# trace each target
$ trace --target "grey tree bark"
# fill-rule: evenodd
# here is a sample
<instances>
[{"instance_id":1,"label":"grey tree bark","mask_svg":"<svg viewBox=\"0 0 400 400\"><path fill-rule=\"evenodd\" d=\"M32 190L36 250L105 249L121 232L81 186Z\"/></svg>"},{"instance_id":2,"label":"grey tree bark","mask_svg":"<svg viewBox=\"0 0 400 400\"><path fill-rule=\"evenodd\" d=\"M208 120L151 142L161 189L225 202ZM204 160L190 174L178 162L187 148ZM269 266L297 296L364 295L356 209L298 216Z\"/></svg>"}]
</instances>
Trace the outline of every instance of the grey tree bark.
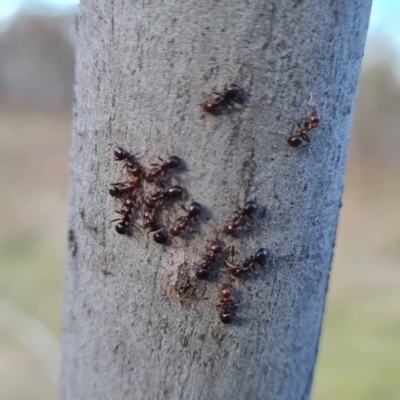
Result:
<instances>
[{"instance_id":1,"label":"grey tree bark","mask_svg":"<svg viewBox=\"0 0 400 400\"><path fill-rule=\"evenodd\" d=\"M82 0L79 21L70 189L69 246L66 269L62 393L64 400L113 399L306 399L310 395L340 206L349 135L371 3L367 0L318 1L314 0L210 0L164 1ZM158 157L176 154L185 160L189 171L181 175L192 199L209 206L210 220L190 244L178 239L176 244L165 248L150 242L144 234L135 239L117 235L108 225L115 216L107 185L118 178L120 164L113 161L112 150L117 144L141 155L147 165ZM273 264L238 285L238 314L233 325L223 325L217 316L218 291L216 283L198 283L193 277L194 257L203 249L213 224L220 228L236 207L251 199L265 206L249 238L243 237L240 249L246 255L262 246L273 251ZM209 91L200 78L206 74L214 88L221 91L241 61L245 63L237 78L239 84L251 76L246 107L212 118L201 114L202 93ZM293 120L304 121L309 93L322 118L319 127L309 134L313 142L306 150L287 147L287 136L269 131L291 131Z\"/></svg>"}]
</instances>

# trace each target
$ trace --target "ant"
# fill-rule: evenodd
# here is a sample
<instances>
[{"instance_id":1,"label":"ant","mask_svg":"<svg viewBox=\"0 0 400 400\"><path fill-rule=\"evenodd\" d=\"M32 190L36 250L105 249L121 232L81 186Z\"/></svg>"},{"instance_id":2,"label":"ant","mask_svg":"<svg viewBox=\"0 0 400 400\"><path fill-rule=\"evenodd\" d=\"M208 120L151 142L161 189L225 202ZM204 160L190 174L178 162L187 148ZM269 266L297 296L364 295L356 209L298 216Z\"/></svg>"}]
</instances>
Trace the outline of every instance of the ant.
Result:
<instances>
[{"instance_id":1,"label":"ant","mask_svg":"<svg viewBox=\"0 0 400 400\"><path fill-rule=\"evenodd\" d=\"M201 280L209 279L210 272L210 268L212 264L216 262L217 256L222 253L224 249L221 241L217 239L212 241L207 254L203 256L204 262L200 264L196 272L196 277Z\"/></svg>"},{"instance_id":2,"label":"ant","mask_svg":"<svg viewBox=\"0 0 400 400\"><path fill-rule=\"evenodd\" d=\"M115 147L114 152L114 156L116 161L120 161L125 160L125 164L124 167L126 167L129 174L133 175L135 177L139 177L143 174L143 169L139 162L136 160L135 156L131 154L125 150L121 147L117 146L119 147Z\"/></svg>"},{"instance_id":3,"label":"ant","mask_svg":"<svg viewBox=\"0 0 400 400\"><path fill-rule=\"evenodd\" d=\"M163 161L160 157L160 160L164 162L160 165L154 164L152 164L154 167L144 174L144 177L147 182L151 183L155 181L157 177L158 177L169 170L177 168L180 164L180 159L176 156L171 156L165 161Z\"/></svg>"},{"instance_id":4,"label":"ant","mask_svg":"<svg viewBox=\"0 0 400 400\"><path fill-rule=\"evenodd\" d=\"M244 93L244 89L236 84L234 83L228 86L226 84L222 93L214 92L216 96L214 100L210 101L206 101L202 106L204 112L215 115L219 115L225 109L235 103L239 103L242 99Z\"/></svg>"},{"instance_id":5,"label":"ant","mask_svg":"<svg viewBox=\"0 0 400 400\"><path fill-rule=\"evenodd\" d=\"M244 208L234 213L238 214L233 218L233 219L231 224L227 225L224 229L224 233L228 235L234 235L238 230L244 226L247 217L251 218L254 213L256 212L258 207L256 203L252 201L250 201L245 204Z\"/></svg>"},{"instance_id":6,"label":"ant","mask_svg":"<svg viewBox=\"0 0 400 400\"><path fill-rule=\"evenodd\" d=\"M251 76L249 76L241 88L237 83L225 84L224 88L222 93L214 91L210 94L212 95L205 96L205 101L200 104L204 113L211 114L215 116L220 114L225 110L234 108L236 105L240 105L244 102L245 88L249 84L251 80ZM241 62L237 68L236 75L240 72L245 63ZM207 85L209 83L204 75L202 79Z\"/></svg>"},{"instance_id":7,"label":"ant","mask_svg":"<svg viewBox=\"0 0 400 400\"><path fill-rule=\"evenodd\" d=\"M156 219L156 207L152 208L151 207L147 207L144 211L143 216L143 227L146 228L150 228L150 232L154 232L153 235L153 240L157 243L161 244L165 244L168 240L168 235L163 231L158 222Z\"/></svg>"},{"instance_id":8,"label":"ant","mask_svg":"<svg viewBox=\"0 0 400 400\"><path fill-rule=\"evenodd\" d=\"M309 145L311 143L311 139L309 138L308 134L311 130L316 128L319 124L320 119L317 111L313 106L312 108L313 110L308 118L305 122L302 129L301 126L298 122L298 126L300 130L297 134L290 136L287 141L289 145L293 147L297 147L301 146L306 141L305 145Z\"/></svg>"},{"instance_id":9,"label":"ant","mask_svg":"<svg viewBox=\"0 0 400 400\"><path fill-rule=\"evenodd\" d=\"M114 197L117 197L132 196L135 191L139 188L139 182L138 181L134 182L119 182L110 184L113 186L109 191L109 194Z\"/></svg>"},{"instance_id":10,"label":"ant","mask_svg":"<svg viewBox=\"0 0 400 400\"><path fill-rule=\"evenodd\" d=\"M233 290L230 284L226 283L224 283L221 288L220 295L220 305L218 305L222 308L220 314L220 318L221 322L225 324L229 324L233 322L233 314L232 310L233 306Z\"/></svg>"},{"instance_id":11,"label":"ant","mask_svg":"<svg viewBox=\"0 0 400 400\"><path fill-rule=\"evenodd\" d=\"M130 197L128 197L125 201L123 206L121 210L119 210L115 211L123 216L123 218L114 219L110 223L117 221L121 221L115 227L116 232L122 235L127 234L128 232L129 226L136 226L132 223L131 218L133 210L137 205L137 204L134 198Z\"/></svg>"},{"instance_id":12,"label":"ant","mask_svg":"<svg viewBox=\"0 0 400 400\"><path fill-rule=\"evenodd\" d=\"M145 197L145 204L148 209L156 208L159 202L166 199L170 200L175 199L181 198L183 194L183 190L181 186L173 186L164 191L165 192L159 191L149 197Z\"/></svg>"},{"instance_id":13,"label":"ant","mask_svg":"<svg viewBox=\"0 0 400 400\"><path fill-rule=\"evenodd\" d=\"M176 222L175 226L170 229L170 234L173 236L178 236L182 234L183 232L188 226L191 220L191 219L195 219L197 222L197 216L200 214L201 210L201 206L200 204L196 202L192 202L189 207L189 211L187 211L187 215L179 217Z\"/></svg>"},{"instance_id":14,"label":"ant","mask_svg":"<svg viewBox=\"0 0 400 400\"><path fill-rule=\"evenodd\" d=\"M262 266L266 263L269 253L265 248L262 248L257 251L257 253L244 261L242 267L238 267L233 264L233 260L234 252L232 247L232 254L231 263L225 262L226 265L230 267L229 273L234 277L237 278L248 275L253 271L255 271L255 265L256 263Z\"/></svg>"}]
</instances>

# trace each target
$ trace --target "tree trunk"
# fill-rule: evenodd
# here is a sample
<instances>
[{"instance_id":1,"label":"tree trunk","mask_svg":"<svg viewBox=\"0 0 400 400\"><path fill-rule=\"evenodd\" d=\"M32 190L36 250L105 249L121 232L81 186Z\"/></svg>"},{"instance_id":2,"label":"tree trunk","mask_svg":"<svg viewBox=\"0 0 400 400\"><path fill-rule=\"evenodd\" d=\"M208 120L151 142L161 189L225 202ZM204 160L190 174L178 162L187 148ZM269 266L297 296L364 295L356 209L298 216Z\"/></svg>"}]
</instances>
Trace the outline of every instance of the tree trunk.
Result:
<instances>
[{"instance_id":1,"label":"tree trunk","mask_svg":"<svg viewBox=\"0 0 400 400\"><path fill-rule=\"evenodd\" d=\"M129 1L117 0L82 0L79 20L70 191L69 242L66 277L63 377L62 391L64 400L113 399L305 399L309 397L317 351L343 187L343 179L352 116L371 2L363 0L316 1L286 0ZM112 148L117 145L140 155L145 165L174 154L184 159L188 170L178 175L192 199L208 207L209 222L200 224L201 232L188 241L179 238L172 245L163 247L148 239L145 233L134 238L118 235L108 222L115 218L114 203L107 191L109 183L118 180L121 164L113 160ZM239 303L233 325L223 325L218 316L219 295L217 282L197 281L193 274L193 264L217 229L247 200L254 200L265 208L251 224L251 236L239 235L241 256L246 257L262 246L272 251L271 262L252 276L238 283L234 301ZM229 107L219 116L203 115L199 105L203 94L211 91L200 78L205 75L216 91L222 91L226 82L244 84L251 76L251 83L246 87L247 101L242 107ZM304 124L310 92L321 119L319 126L310 133L311 145L299 148L288 147L287 136L270 131L291 131L296 125L292 119ZM235 71L242 61L244 65L236 76Z\"/></svg>"}]
</instances>

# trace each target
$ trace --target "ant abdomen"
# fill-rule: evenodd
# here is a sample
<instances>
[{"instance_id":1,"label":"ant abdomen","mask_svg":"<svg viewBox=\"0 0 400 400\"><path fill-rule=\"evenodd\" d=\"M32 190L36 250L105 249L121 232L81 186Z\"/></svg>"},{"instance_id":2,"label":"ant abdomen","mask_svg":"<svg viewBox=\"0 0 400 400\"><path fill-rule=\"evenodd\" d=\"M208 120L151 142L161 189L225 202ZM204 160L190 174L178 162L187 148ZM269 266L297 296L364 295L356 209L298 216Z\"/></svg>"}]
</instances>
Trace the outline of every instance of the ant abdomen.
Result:
<instances>
[{"instance_id":1,"label":"ant abdomen","mask_svg":"<svg viewBox=\"0 0 400 400\"><path fill-rule=\"evenodd\" d=\"M304 143L300 136L296 135L297 136L292 136L288 138L287 143L292 147L298 147L302 145Z\"/></svg>"},{"instance_id":2,"label":"ant abdomen","mask_svg":"<svg viewBox=\"0 0 400 400\"><path fill-rule=\"evenodd\" d=\"M206 267L199 267L196 272L196 277L201 280L205 280L209 278L210 274L210 269Z\"/></svg>"},{"instance_id":3,"label":"ant abdomen","mask_svg":"<svg viewBox=\"0 0 400 400\"><path fill-rule=\"evenodd\" d=\"M258 263L260 265L264 265L267 261L269 254L268 250L264 249L266 248L260 248L254 257L254 261Z\"/></svg>"},{"instance_id":4,"label":"ant abdomen","mask_svg":"<svg viewBox=\"0 0 400 400\"><path fill-rule=\"evenodd\" d=\"M233 321L233 316L231 312L229 311L224 311L220 313L220 319L222 323L227 324L231 324Z\"/></svg>"},{"instance_id":5,"label":"ant abdomen","mask_svg":"<svg viewBox=\"0 0 400 400\"><path fill-rule=\"evenodd\" d=\"M220 240L216 239L216 240L212 241L208 252L203 257L203 263L198 266L196 273L196 277L201 280L209 279L211 266L216 262L217 256L223 252L223 245Z\"/></svg>"},{"instance_id":6,"label":"ant abdomen","mask_svg":"<svg viewBox=\"0 0 400 400\"><path fill-rule=\"evenodd\" d=\"M153 234L153 239L156 243L161 244L166 244L168 240L168 236L165 232L161 231L158 231Z\"/></svg>"}]
</instances>

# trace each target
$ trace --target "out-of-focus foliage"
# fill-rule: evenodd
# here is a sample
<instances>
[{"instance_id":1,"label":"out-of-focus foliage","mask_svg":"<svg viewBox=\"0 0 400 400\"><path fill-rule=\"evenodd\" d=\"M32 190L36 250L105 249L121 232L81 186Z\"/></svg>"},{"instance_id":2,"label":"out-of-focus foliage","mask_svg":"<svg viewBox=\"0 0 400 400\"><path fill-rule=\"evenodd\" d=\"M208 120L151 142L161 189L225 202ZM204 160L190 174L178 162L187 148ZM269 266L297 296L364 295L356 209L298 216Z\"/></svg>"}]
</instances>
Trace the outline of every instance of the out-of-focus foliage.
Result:
<instances>
[{"instance_id":1,"label":"out-of-focus foliage","mask_svg":"<svg viewBox=\"0 0 400 400\"><path fill-rule=\"evenodd\" d=\"M73 89L74 50L73 33L73 16L68 16L52 18L25 16L17 19L0 37L0 101L22 105L29 107L35 106L50 107L70 107Z\"/></svg>"},{"instance_id":2,"label":"out-of-focus foliage","mask_svg":"<svg viewBox=\"0 0 400 400\"><path fill-rule=\"evenodd\" d=\"M399 82L394 73L395 66L391 62L391 58L380 61L382 62L367 67L363 70L358 97L358 102L354 122L352 144L352 162L375 162L388 166L393 163L400 164L399 150L400 148L400 140L399 127L400 117L399 113L400 107L400 91Z\"/></svg>"}]
</instances>

